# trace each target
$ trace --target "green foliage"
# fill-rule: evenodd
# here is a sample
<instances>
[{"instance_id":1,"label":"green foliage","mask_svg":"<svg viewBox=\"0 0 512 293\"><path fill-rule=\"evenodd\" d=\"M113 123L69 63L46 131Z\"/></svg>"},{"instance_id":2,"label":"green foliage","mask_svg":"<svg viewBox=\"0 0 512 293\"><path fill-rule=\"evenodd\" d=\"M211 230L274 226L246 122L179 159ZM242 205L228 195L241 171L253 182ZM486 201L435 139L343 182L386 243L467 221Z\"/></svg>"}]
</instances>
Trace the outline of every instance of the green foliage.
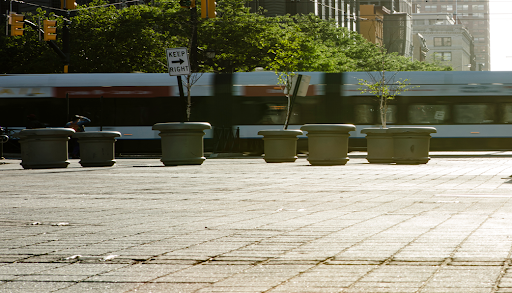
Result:
<instances>
[{"instance_id":1,"label":"green foliage","mask_svg":"<svg viewBox=\"0 0 512 293\"><path fill-rule=\"evenodd\" d=\"M361 94L369 93L377 98L379 102L379 107L381 120L382 124L382 128L386 128L386 124L388 108L388 100L393 100L398 95L411 89L415 88L420 86L410 86L408 79L402 80L403 79L394 80L396 73L390 78L386 80L386 70L378 73L380 75L380 79L376 77L375 74L369 73L371 81L369 81L362 79L358 79L358 84L364 87L359 88Z\"/></svg>"},{"instance_id":2,"label":"green foliage","mask_svg":"<svg viewBox=\"0 0 512 293\"><path fill-rule=\"evenodd\" d=\"M368 93L375 95L378 99L392 100L398 95L409 90L409 89L414 87L407 87L411 84L408 83L408 79L403 80L401 79L391 82L386 83L384 78L374 83L373 83L363 79L358 79L358 84L367 87L365 88L359 88L361 94Z\"/></svg>"},{"instance_id":3,"label":"green foliage","mask_svg":"<svg viewBox=\"0 0 512 293\"><path fill-rule=\"evenodd\" d=\"M143 5L135 5L122 9L117 9L113 6L100 6L106 4L102 0L98 0L88 6L99 6L98 8L80 10L77 16L73 18L71 29L71 50L72 54L71 63L75 72L131 72L135 71L146 72L166 72L165 48L174 40L166 28L170 25L163 20L169 12L158 7ZM177 10L171 8L173 12Z\"/></svg>"},{"instance_id":4,"label":"green foliage","mask_svg":"<svg viewBox=\"0 0 512 293\"><path fill-rule=\"evenodd\" d=\"M51 73L62 72L62 63L57 55L44 42L39 40L39 32L26 24L24 26L24 35L12 37L4 34L0 36L0 67L1 73L15 73L19 74L28 73ZM35 14L30 13L26 13L24 19L37 24L40 17L42 23L42 19L56 19L54 14L45 16L42 10L39 9ZM0 30L5 32L5 20L0 23ZM58 26L62 23L58 20Z\"/></svg>"},{"instance_id":5,"label":"green foliage","mask_svg":"<svg viewBox=\"0 0 512 293\"><path fill-rule=\"evenodd\" d=\"M194 20L198 25L197 55L198 72L224 72L251 71L258 67L279 72L317 71L331 72L352 71L380 71L383 59L388 65L388 70L452 70L435 64L413 61L408 58L394 54L385 54L375 45L367 41L359 34L337 26L334 21L326 21L312 15L265 17L259 11L251 12L244 4L249 0L218 0L217 18L203 20L197 16ZM70 28L70 72L167 72L165 53L165 48L190 47L192 13L190 9L180 8L178 0L155 0L154 5L133 5L121 10L103 0L96 0L85 6L81 6L72 13ZM0 36L0 55L1 73L47 73L62 72L63 62L45 42L39 41L37 31L25 25L25 35L17 37ZM62 31L66 15L60 16L39 9L36 14L26 14L25 18L35 23L39 19L57 19L57 45L62 48ZM217 53L214 59L206 59L206 50L213 50ZM5 22L1 22L0 29L5 30ZM200 1L195 1L200 12Z\"/></svg>"}]
</instances>

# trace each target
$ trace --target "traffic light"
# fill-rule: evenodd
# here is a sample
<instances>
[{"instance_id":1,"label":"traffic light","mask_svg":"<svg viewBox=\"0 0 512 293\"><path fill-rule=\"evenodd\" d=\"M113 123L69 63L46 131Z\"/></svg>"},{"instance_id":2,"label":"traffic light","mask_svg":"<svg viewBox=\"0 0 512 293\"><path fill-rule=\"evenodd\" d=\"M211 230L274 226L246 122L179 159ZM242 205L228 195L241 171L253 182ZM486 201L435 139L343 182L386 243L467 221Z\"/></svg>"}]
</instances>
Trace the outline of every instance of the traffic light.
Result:
<instances>
[{"instance_id":1,"label":"traffic light","mask_svg":"<svg viewBox=\"0 0 512 293\"><path fill-rule=\"evenodd\" d=\"M19 36L23 35L23 34L24 28L23 30L24 24L24 16L20 14L12 13L10 15L11 32L11 36Z\"/></svg>"},{"instance_id":2,"label":"traffic light","mask_svg":"<svg viewBox=\"0 0 512 293\"><path fill-rule=\"evenodd\" d=\"M61 2L61 9L65 9L72 10L76 9L76 5L75 0L60 0Z\"/></svg>"},{"instance_id":3,"label":"traffic light","mask_svg":"<svg viewBox=\"0 0 512 293\"><path fill-rule=\"evenodd\" d=\"M54 20L43 20L44 42L45 41L56 40L56 35L57 37L56 30L56 21Z\"/></svg>"},{"instance_id":4,"label":"traffic light","mask_svg":"<svg viewBox=\"0 0 512 293\"><path fill-rule=\"evenodd\" d=\"M195 5L195 0L180 0L180 6L183 8L193 8L197 5Z\"/></svg>"},{"instance_id":5,"label":"traffic light","mask_svg":"<svg viewBox=\"0 0 512 293\"><path fill-rule=\"evenodd\" d=\"M204 18L216 18L216 4L215 0L201 0L201 17Z\"/></svg>"}]
</instances>

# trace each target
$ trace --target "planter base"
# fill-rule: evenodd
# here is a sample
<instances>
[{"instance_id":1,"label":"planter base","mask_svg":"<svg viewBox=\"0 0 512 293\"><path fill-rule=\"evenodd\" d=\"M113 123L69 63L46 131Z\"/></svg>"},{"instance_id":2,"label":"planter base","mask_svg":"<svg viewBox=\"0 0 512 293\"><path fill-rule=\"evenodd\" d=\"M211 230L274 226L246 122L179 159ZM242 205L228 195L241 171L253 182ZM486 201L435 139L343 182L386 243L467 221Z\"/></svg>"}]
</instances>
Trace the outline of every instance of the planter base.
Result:
<instances>
[{"instance_id":1,"label":"planter base","mask_svg":"<svg viewBox=\"0 0 512 293\"><path fill-rule=\"evenodd\" d=\"M168 123L158 123L154 125L152 129L160 131L162 150L162 155L161 162L166 166L191 165L201 165L206 158L204 156L203 137L205 133L204 130L211 129L211 125L209 123L201 122L188 122L184 123L174 122Z\"/></svg>"},{"instance_id":2,"label":"planter base","mask_svg":"<svg viewBox=\"0 0 512 293\"><path fill-rule=\"evenodd\" d=\"M291 163L295 162L298 157L297 156L291 157L277 157L267 158L266 156L262 157L264 158L265 162L270 163Z\"/></svg>"},{"instance_id":3,"label":"planter base","mask_svg":"<svg viewBox=\"0 0 512 293\"><path fill-rule=\"evenodd\" d=\"M302 134L302 130L262 130L258 132L258 135L263 135L264 147L264 160L268 163L286 163L295 162L298 157L296 156L297 152L297 145L298 135Z\"/></svg>"},{"instance_id":4,"label":"planter base","mask_svg":"<svg viewBox=\"0 0 512 293\"><path fill-rule=\"evenodd\" d=\"M31 162L33 163L28 163L22 162L21 165L24 169L42 169L61 168L66 168L70 163L69 159L64 161L53 161L50 163L37 163Z\"/></svg>"},{"instance_id":5,"label":"planter base","mask_svg":"<svg viewBox=\"0 0 512 293\"><path fill-rule=\"evenodd\" d=\"M429 153L431 133L437 133L436 129L432 127L397 127L395 128L389 128L389 132L392 133L394 140L394 155L393 159L396 164L425 164L430 160Z\"/></svg>"},{"instance_id":6,"label":"planter base","mask_svg":"<svg viewBox=\"0 0 512 293\"><path fill-rule=\"evenodd\" d=\"M418 157L413 159L407 158L394 157L395 163L397 164L410 165L427 164L430 159L430 157Z\"/></svg>"},{"instance_id":7,"label":"planter base","mask_svg":"<svg viewBox=\"0 0 512 293\"><path fill-rule=\"evenodd\" d=\"M346 165L346 164L349 160L347 157L346 159L332 160L322 160L308 159L309 163L314 166L329 166L342 165Z\"/></svg>"},{"instance_id":8,"label":"planter base","mask_svg":"<svg viewBox=\"0 0 512 293\"><path fill-rule=\"evenodd\" d=\"M367 159L369 163L384 164L394 163L393 157L394 155L394 143L392 134L388 133L388 128L366 128L361 130L361 134L366 134L367 148Z\"/></svg>"},{"instance_id":9,"label":"planter base","mask_svg":"<svg viewBox=\"0 0 512 293\"><path fill-rule=\"evenodd\" d=\"M351 124L307 124L301 127L301 130L307 131L309 152L308 159L309 163L314 166L327 166L344 165L350 160L347 156L348 152L348 144L349 132L357 128Z\"/></svg>"},{"instance_id":10,"label":"planter base","mask_svg":"<svg viewBox=\"0 0 512 293\"><path fill-rule=\"evenodd\" d=\"M21 164L24 169L36 169L59 168L65 168L69 165L68 154L68 144L69 136L76 132L72 129L66 128L61 129L53 128L43 128L41 129L26 129L21 131L19 135L20 139L21 152L22 160Z\"/></svg>"},{"instance_id":11,"label":"planter base","mask_svg":"<svg viewBox=\"0 0 512 293\"><path fill-rule=\"evenodd\" d=\"M161 161L165 166L170 166L189 165L200 165L207 159L204 157L199 157L197 158L177 159L166 160L162 158Z\"/></svg>"},{"instance_id":12,"label":"planter base","mask_svg":"<svg viewBox=\"0 0 512 293\"><path fill-rule=\"evenodd\" d=\"M121 136L121 132L111 131L93 131L89 132L82 132L76 133L72 136L78 139L80 146L80 164L84 167L111 167L116 163L115 156L115 144L116 138Z\"/></svg>"}]
</instances>

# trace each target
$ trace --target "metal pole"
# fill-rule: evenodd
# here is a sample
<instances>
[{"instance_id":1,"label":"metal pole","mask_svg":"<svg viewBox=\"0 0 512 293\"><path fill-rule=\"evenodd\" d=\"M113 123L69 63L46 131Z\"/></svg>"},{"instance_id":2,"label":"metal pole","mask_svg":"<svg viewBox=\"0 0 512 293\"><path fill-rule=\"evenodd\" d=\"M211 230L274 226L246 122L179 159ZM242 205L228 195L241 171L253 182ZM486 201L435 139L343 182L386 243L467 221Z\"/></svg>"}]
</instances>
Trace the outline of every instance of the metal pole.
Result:
<instances>
[{"instance_id":1,"label":"metal pole","mask_svg":"<svg viewBox=\"0 0 512 293\"><path fill-rule=\"evenodd\" d=\"M62 50L65 56L64 64L64 68L63 72L68 74L68 68L70 61L70 36L69 32L70 16L70 11L67 11L68 17L69 18L65 20L65 24L63 28L63 40L62 38L63 46L63 50Z\"/></svg>"},{"instance_id":2,"label":"metal pole","mask_svg":"<svg viewBox=\"0 0 512 293\"><path fill-rule=\"evenodd\" d=\"M198 70L197 57L197 7L194 7L190 9L191 14L190 15L191 30L190 51L190 56L189 60L192 72L197 72Z\"/></svg>"},{"instance_id":3,"label":"metal pole","mask_svg":"<svg viewBox=\"0 0 512 293\"><path fill-rule=\"evenodd\" d=\"M6 24L6 36L9 36L9 26L8 24L10 19L8 16ZM9 9L6 14L6 15L10 15L9 11L10 12L12 12L12 0L8 3L10 3L9 5Z\"/></svg>"},{"instance_id":4,"label":"metal pole","mask_svg":"<svg viewBox=\"0 0 512 293\"><path fill-rule=\"evenodd\" d=\"M178 87L181 100L182 101L186 100L185 99L184 93L182 80L181 75L177 75ZM185 122L187 120L185 116L181 122ZM187 111L183 111L183 114L184 112L186 117L186 112Z\"/></svg>"},{"instance_id":5,"label":"metal pole","mask_svg":"<svg viewBox=\"0 0 512 293\"><path fill-rule=\"evenodd\" d=\"M302 80L302 76L300 73L297 77L297 79L294 90L293 94L290 98L289 110L287 114L286 120L284 128L285 130L288 128L289 122L291 118L292 114L293 106L299 90L301 81Z\"/></svg>"},{"instance_id":6,"label":"metal pole","mask_svg":"<svg viewBox=\"0 0 512 293\"><path fill-rule=\"evenodd\" d=\"M67 109L66 120L64 121L71 121L69 120L70 118L70 108L69 95L70 94L66 93L66 105Z\"/></svg>"},{"instance_id":7,"label":"metal pole","mask_svg":"<svg viewBox=\"0 0 512 293\"><path fill-rule=\"evenodd\" d=\"M100 131L104 130L103 129L103 96L101 96L100 99Z\"/></svg>"}]
</instances>

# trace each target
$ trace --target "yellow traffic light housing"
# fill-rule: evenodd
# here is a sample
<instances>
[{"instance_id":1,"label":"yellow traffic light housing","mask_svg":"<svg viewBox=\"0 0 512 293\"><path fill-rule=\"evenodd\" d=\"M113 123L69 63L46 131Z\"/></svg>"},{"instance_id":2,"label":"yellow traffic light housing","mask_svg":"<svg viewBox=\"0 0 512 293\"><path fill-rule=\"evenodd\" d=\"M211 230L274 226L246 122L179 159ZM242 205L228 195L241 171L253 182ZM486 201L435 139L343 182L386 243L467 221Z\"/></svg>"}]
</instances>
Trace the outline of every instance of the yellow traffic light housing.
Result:
<instances>
[{"instance_id":1,"label":"yellow traffic light housing","mask_svg":"<svg viewBox=\"0 0 512 293\"><path fill-rule=\"evenodd\" d=\"M54 20L43 20L44 42L45 41L56 40L56 35L57 37L56 30L56 21Z\"/></svg>"},{"instance_id":2,"label":"yellow traffic light housing","mask_svg":"<svg viewBox=\"0 0 512 293\"><path fill-rule=\"evenodd\" d=\"M24 16L20 14L12 13L10 15L11 32L11 36L19 36L23 35L23 34L24 28L23 30L24 24Z\"/></svg>"},{"instance_id":3,"label":"yellow traffic light housing","mask_svg":"<svg viewBox=\"0 0 512 293\"><path fill-rule=\"evenodd\" d=\"M60 0L61 4L61 9L65 9L72 10L76 9L76 5L75 0Z\"/></svg>"},{"instance_id":4,"label":"yellow traffic light housing","mask_svg":"<svg viewBox=\"0 0 512 293\"><path fill-rule=\"evenodd\" d=\"M215 0L201 0L201 17L204 18L216 18L216 4Z\"/></svg>"}]
</instances>

